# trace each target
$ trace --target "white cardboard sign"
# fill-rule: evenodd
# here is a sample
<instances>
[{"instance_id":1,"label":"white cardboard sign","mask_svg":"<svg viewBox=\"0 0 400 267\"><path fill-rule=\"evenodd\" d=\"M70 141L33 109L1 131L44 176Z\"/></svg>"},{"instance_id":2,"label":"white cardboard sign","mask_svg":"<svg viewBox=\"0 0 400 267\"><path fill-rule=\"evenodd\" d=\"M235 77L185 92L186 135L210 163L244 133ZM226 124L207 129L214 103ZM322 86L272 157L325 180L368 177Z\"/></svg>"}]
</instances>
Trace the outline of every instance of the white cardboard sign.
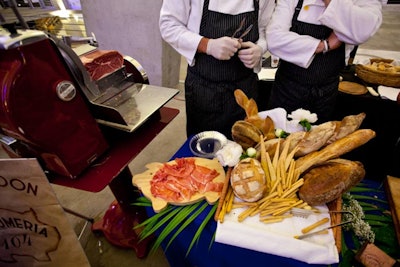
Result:
<instances>
[{"instance_id":1,"label":"white cardboard sign","mask_svg":"<svg viewBox=\"0 0 400 267\"><path fill-rule=\"evenodd\" d=\"M90 265L75 232L72 228L67 217L42 169L36 159L0 159L0 266L38 267L49 266L67 267L74 266L90 266Z\"/></svg>"}]
</instances>

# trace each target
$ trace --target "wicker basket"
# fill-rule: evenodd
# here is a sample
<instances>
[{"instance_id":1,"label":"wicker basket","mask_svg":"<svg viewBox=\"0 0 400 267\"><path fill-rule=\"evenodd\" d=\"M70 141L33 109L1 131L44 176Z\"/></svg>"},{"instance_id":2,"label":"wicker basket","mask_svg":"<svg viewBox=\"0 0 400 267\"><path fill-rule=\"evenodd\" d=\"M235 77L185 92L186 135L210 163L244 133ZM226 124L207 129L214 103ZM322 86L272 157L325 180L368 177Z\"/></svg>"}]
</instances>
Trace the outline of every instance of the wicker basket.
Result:
<instances>
[{"instance_id":1,"label":"wicker basket","mask_svg":"<svg viewBox=\"0 0 400 267\"><path fill-rule=\"evenodd\" d=\"M391 72L387 72L378 70L374 70L366 66L361 64L357 64L355 70L356 73L359 78L368 83L380 85L382 85L394 87L400 87L400 72L393 73ZM379 59L379 61L387 62L390 63L388 59ZM371 63L374 61L378 61L378 59L370 59Z\"/></svg>"}]
</instances>

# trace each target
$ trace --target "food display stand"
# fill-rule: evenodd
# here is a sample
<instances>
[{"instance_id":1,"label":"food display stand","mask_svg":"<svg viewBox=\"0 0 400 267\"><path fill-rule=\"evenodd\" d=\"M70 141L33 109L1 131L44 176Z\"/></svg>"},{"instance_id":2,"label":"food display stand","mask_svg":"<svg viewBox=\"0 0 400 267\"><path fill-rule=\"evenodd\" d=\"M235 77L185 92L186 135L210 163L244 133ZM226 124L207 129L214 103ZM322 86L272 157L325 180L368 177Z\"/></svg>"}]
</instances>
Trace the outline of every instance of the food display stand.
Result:
<instances>
[{"instance_id":1,"label":"food display stand","mask_svg":"<svg viewBox=\"0 0 400 267\"><path fill-rule=\"evenodd\" d=\"M169 244L168 238L161 244L170 266L178 267L195 266L201 267L216 266L227 266L231 267L240 266L283 266L287 267L314 266L328 266L323 264L310 264L290 258L270 254L216 242L214 239L217 226L217 222L211 219L201 233L199 240L194 245L187 255L190 244L197 231L212 207L211 204L190 224ZM172 159L194 156L189 147L190 137L171 158ZM369 188L376 189L382 186L383 181L364 179L362 183ZM372 193L374 197L380 200L386 200L386 193L382 190ZM155 214L151 207L146 209L150 217ZM351 239L350 235L344 235L345 240ZM331 266L337 266L341 263L328 265Z\"/></svg>"},{"instance_id":2,"label":"food display stand","mask_svg":"<svg viewBox=\"0 0 400 267\"><path fill-rule=\"evenodd\" d=\"M339 92L337 104L335 108L334 119L339 120L348 115L366 112L366 118L360 128L368 128L376 131L376 137L366 144L343 156L351 160L357 160L363 163L367 173L366 178L362 181L366 186L372 189L380 188L387 175L400 176L400 168L398 164L400 157L399 141L400 133L400 125L396 122L400 117L400 105L394 101L368 94L362 95L353 95ZM217 224L214 220L210 221L202 232L198 242L193 246L187 255L188 249L195 234L211 208L210 206L181 232L169 245L167 240L162 244L166 256L171 266L177 267L194 266L307 266L327 266L322 264L310 264L290 258L264 253L220 243L214 241ZM274 79L259 80L260 97L265 101L257 103L260 111L266 109L266 99L268 99ZM194 156L189 147L190 137L171 159ZM383 200L387 198L385 192L381 190L375 197ZM154 214L151 209L146 209L150 216ZM339 264L333 264L329 266L338 266ZM350 237L344 236L345 240Z\"/></svg>"},{"instance_id":3,"label":"food display stand","mask_svg":"<svg viewBox=\"0 0 400 267\"><path fill-rule=\"evenodd\" d=\"M297 267L306 266L310 266L310 264L289 258L264 253L225 244L214 242L214 237L217 225L217 222L212 219L202 232L199 241L193 247L188 255L186 255L191 242L197 230L210 210L212 206L208 206L191 224L186 227L168 247L163 243L164 252L170 265L176 267L199 266L197 267L220 266L227 266L231 267L240 266L283 266L287 267L292 266ZM189 147L190 137L172 157L172 159L186 157L192 157L194 156ZM153 214L152 210L148 209L149 216ZM313 264L312 266L325 266L327 265ZM330 266L338 266L334 264Z\"/></svg>"}]
</instances>

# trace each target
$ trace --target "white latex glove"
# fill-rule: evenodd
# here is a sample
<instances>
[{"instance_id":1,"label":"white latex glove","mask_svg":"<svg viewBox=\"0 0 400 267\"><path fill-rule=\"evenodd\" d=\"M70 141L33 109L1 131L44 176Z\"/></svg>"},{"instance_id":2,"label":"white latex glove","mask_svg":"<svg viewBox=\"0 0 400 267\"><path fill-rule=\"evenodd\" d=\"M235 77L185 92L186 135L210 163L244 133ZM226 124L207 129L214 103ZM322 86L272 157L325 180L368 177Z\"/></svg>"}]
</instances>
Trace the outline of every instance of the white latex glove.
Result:
<instances>
[{"instance_id":1,"label":"white latex glove","mask_svg":"<svg viewBox=\"0 0 400 267\"><path fill-rule=\"evenodd\" d=\"M238 39L235 39L230 37L224 36L226 37L221 37L217 39L210 39L207 46L207 50L206 52L207 54L212 56L217 59L222 60L229 60L238 50L240 46Z\"/></svg>"},{"instance_id":2,"label":"white latex glove","mask_svg":"<svg viewBox=\"0 0 400 267\"><path fill-rule=\"evenodd\" d=\"M241 45L241 49L238 54L239 58L244 64L246 67L251 69L260 64L262 55L262 47L253 43L254 42L242 42Z\"/></svg>"}]
</instances>

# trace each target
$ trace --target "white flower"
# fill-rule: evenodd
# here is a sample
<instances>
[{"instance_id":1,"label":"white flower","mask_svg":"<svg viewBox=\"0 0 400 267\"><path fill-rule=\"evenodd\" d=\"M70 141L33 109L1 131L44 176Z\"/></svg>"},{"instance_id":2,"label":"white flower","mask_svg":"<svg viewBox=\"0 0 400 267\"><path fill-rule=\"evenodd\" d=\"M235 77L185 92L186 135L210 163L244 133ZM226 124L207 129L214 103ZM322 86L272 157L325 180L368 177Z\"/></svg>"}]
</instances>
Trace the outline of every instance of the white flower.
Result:
<instances>
[{"instance_id":1,"label":"white flower","mask_svg":"<svg viewBox=\"0 0 400 267\"><path fill-rule=\"evenodd\" d=\"M286 131L290 133L302 131L304 131L304 127L301 125L300 125L298 120L289 120L291 121L287 121L286 127Z\"/></svg>"},{"instance_id":2,"label":"white flower","mask_svg":"<svg viewBox=\"0 0 400 267\"><path fill-rule=\"evenodd\" d=\"M312 113L309 111L301 108L292 112L292 113L288 115L288 118L290 118L293 120L301 121L305 120L309 122L310 123L314 123L316 122L318 118L316 113Z\"/></svg>"},{"instance_id":3,"label":"white flower","mask_svg":"<svg viewBox=\"0 0 400 267\"><path fill-rule=\"evenodd\" d=\"M317 121L317 115L314 113L309 112L311 111L305 110L300 108L294 111L290 114L289 113L288 118L290 118L293 120L289 123L295 124L299 124L307 131L309 131L311 128L311 123L313 123Z\"/></svg>"},{"instance_id":4,"label":"white flower","mask_svg":"<svg viewBox=\"0 0 400 267\"><path fill-rule=\"evenodd\" d=\"M228 141L221 149L216 152L216 156L222 166L226 166L233 167L238 164L239 161L243 151L242 147L238 143L228 140Z\"/></svg>"}]
</instances>

